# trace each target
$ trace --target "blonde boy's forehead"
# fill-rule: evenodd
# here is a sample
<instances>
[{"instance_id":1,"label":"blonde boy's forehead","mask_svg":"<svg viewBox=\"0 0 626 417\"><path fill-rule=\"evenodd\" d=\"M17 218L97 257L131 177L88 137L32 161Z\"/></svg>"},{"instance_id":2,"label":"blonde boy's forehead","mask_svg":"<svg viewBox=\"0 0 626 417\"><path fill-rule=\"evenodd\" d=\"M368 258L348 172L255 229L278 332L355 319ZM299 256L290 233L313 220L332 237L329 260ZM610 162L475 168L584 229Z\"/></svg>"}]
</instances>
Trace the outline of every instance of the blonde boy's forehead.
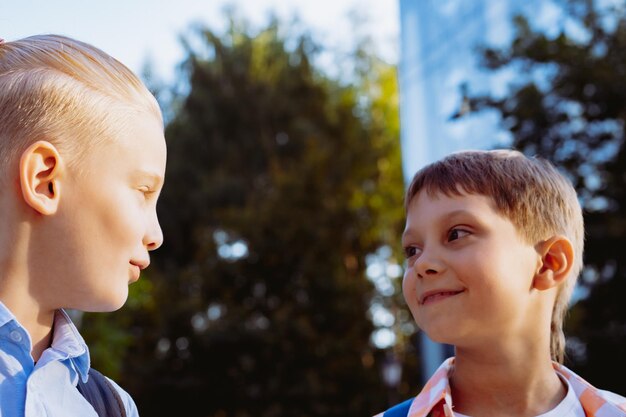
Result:
<instances>
[{"instance_id":1,"label":"blonde boy's forehead","mask_svg":"<svg viewBox=\"0 0 626 417\"><path fill-rule=\"evenodd\" d=\"M102 106L102 108L93 108L93 117L87 119L91 122L73 124L69 122L57 131L53 132L51 138L68 165L77 175L87 169L86 162L93 153L105 157L109 154L107 149L109 145L133 141L136 135L138 125L147 119L151 125L155 135L163 136L162 120L149 109L140 110L129 103L109 101Z\"/></svg>"},{"instance_id":2,"label":"blonde boy's forehead","mask_svg":"<svg viewBox=\"0 0 626 417\"><path fill-rule=\"evenodd\" d=\"M150 113L157 119L162 129L162 116L157 102L140 80L125 66L101 50L83 42L57 35L40 35L6 43L0 46L0 81L4 87L0 91L0 162L4 166L19 157L21 148L26 149L31 141L44 139L49 141L59 148L69 162L78 165L82 156L95 146L113 138L122 130L126 128L133 114Z\"/></svg>"}]
</instances>

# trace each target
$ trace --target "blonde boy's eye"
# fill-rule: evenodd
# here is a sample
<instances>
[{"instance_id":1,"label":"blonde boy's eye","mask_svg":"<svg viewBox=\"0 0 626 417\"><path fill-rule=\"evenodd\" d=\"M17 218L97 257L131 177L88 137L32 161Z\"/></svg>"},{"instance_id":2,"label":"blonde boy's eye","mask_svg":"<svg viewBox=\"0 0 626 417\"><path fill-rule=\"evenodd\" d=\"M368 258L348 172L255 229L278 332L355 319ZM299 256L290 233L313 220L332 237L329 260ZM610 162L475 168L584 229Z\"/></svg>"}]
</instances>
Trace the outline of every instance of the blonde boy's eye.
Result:
<instances>
[{"instance_id":1,"label":"blonde boy's eye","mask_svg":"<svg viewBox=\"0 0 626 417\"><path fill-rule=\"evenodd\" d=\"M155 193L154 192L150 187L146 186L139 186L137 190L147 198L148 197Z\"/></svg>"},{"instance_id":2,"label":"blonde boy's eye","mask_svg":"<svg viewBox=\"0 0 626 417\"><path fill-rule=\"evenodd\" d=\"M140 191L146 194L150 194L154 193L154 191L152 187L148 186L141 186L140 189Z\"/></svg>"}]
</instances>

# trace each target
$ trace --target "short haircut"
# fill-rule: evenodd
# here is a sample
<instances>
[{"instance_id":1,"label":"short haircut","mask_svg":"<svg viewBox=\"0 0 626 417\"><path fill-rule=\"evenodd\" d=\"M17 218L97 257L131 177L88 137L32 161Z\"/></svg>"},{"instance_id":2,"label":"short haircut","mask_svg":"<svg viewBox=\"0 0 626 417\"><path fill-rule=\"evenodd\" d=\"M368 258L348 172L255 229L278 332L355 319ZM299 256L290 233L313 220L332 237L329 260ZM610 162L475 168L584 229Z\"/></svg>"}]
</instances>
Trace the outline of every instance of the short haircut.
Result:
<instances>
[{"instance_id":1,"label":"short haircut","mask_svg":"<svg viewBox=\"0 0 626 417\"><path fill-rule=\"evenodd\" d=\"M38 140L48 140L68 155L69 164L77 162L85 151L95 144L113 136L127 125L137 113L145 112L154 114L162 124L162 116L157 102L140 80L125 66L104 52L88 44L59 35L40 35L9 42L0 42L0 167L4 167L1 178L6 177L6 168L17 163L17 157L31 144Z\"/></svg>"},{"instance_id":2,"label":"short haircut","mask_svg":"<svg viewBox=\"0 0 626 417\"><path fill-rule=\"evenodd\" d=\"M582 210L575 191L570 181L556 170L554 166L547 161L536 157L527 157L518 151L506 150L495 150L491 151L466 151L452 154L423 168L417 172L408 188L405 201L406 208L417 194L424 191L430 195L440 193L449 196L465 193L482 195L492 198L496 211L508 218L516 227L522 238L529 244L534 244L558 234L566 236L572 243L574 250L574 264L568 277L559 290L553 309L551 321L551 341L550 346L552 359L562 363L565 349L565 337L562 330L563 322L576 281L582 267L582 259L584 243L584 227Z\"/></svg>"}]
</instances>

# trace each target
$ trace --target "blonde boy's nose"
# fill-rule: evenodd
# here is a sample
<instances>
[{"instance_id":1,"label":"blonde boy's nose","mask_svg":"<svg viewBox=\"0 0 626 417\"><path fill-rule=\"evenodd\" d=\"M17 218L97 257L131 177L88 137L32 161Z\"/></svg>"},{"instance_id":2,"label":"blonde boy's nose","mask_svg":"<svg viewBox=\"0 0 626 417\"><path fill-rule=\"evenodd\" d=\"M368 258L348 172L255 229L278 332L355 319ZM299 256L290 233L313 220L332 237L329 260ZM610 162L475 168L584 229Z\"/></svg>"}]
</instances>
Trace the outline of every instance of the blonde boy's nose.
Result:
<instances>
[{"instance_id":1,"label":"blonde boy's nose","mask_svg":"<svg viewBox=\"0 0 626 417\"><path fill-rule=\"evenodd\" d=\"M150 251L158 249L162 244L164 239L162 230L159 223L155 221L155 226L150 229L146 234L144 238L144 244L146 248Z\"/></svg>"}]
</instances>

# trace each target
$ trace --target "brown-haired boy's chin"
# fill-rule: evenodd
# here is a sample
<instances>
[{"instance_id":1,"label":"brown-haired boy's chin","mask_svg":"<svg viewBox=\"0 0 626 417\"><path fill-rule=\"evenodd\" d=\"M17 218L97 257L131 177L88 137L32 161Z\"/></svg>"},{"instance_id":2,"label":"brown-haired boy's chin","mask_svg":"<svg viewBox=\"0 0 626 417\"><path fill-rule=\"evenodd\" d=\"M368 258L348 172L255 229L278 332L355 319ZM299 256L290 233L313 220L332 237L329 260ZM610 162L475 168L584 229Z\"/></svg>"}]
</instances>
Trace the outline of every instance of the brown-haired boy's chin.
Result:
<instances>
[{"instance_id":1,"label":"brown-haired boy's chin","mask_svg":"<svg viewBox=\"0 0 626 417\"><path fill-rule=\"evenodd\" d=\"M417 325L420 331L427 335L429 339L436 343L454 345L459 342L459 338L463 329L455 328L447 323L443 317L438 320L433 320L426 317L422 317L418 318L414 316Z\"/></svg>"},{"instance_id":2,"label":"brown-haired boy's chin","mask_svg":"<svg viewBox=\"0 0 626 417\"><path fill-rule=\"evenodd\" d=\"M454 342L456 342L452 336L451 338L450 332L445 329L430 329L427 331L421 328L421 331L425 333L428 337L428 338L434 342L442 344L454 345Z\"/></svg>"}]
</instances>

